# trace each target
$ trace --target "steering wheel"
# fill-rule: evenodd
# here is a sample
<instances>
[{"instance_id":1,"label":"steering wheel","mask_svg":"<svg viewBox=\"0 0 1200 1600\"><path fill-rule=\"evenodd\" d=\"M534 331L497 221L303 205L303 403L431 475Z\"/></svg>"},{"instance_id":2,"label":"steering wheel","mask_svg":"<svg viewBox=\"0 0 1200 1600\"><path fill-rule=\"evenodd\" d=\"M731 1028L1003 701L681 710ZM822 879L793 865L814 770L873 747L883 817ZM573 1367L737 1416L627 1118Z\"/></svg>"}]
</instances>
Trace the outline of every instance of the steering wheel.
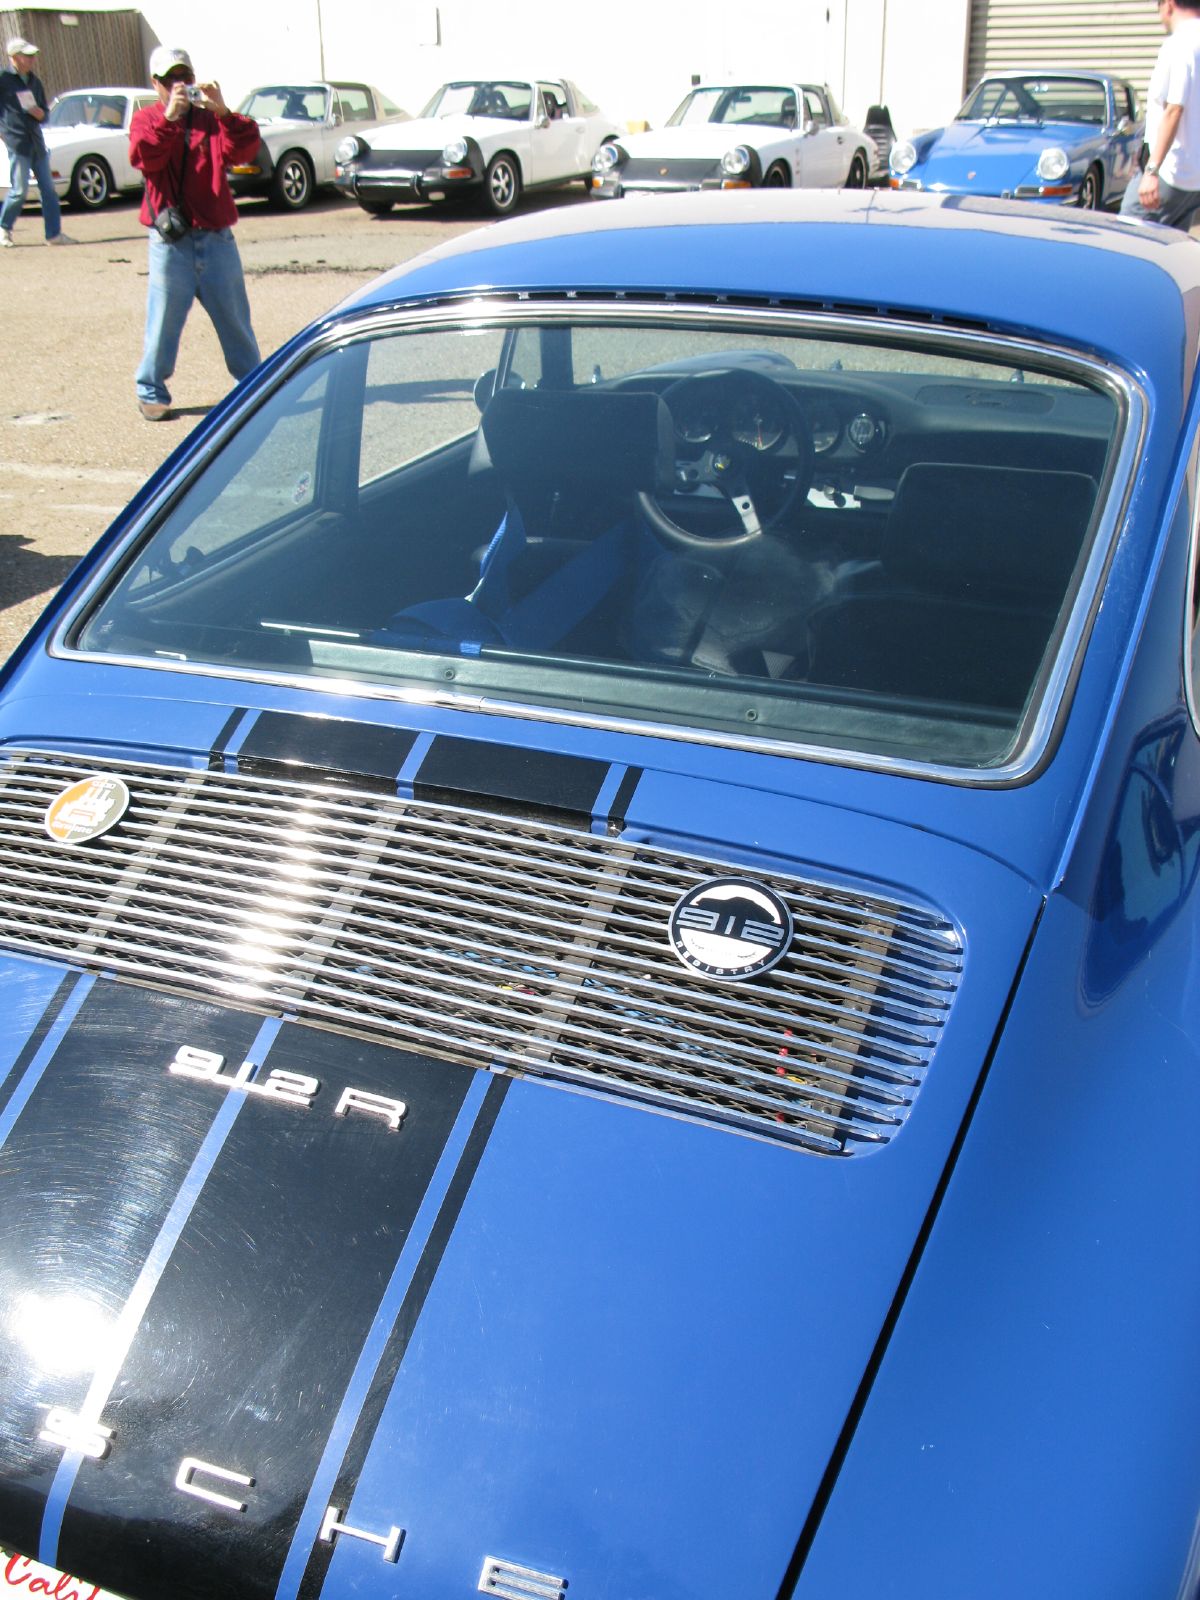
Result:
<instances>
[{"instance_id":1,"label":"steering wheel","mask_svg":"<svg viewBox=\"0 0 1200 1600\"><path fill-rule=\"evenodd\" d=\"M780 523L798 501L807 496L814 474L814 455L809 428L799 404L786 387L753 368L731 367L683 377L662 392L684 454L676 463L677 489L667 502L678 509L723 506L735 514L713 533L694 532L671 514L661 496L640 491L637 503L650 526L659 538L690 553L733 549L754 541ZM765 515L759 505L765 498L771 506Z\"/></svg>"}]
</instances>

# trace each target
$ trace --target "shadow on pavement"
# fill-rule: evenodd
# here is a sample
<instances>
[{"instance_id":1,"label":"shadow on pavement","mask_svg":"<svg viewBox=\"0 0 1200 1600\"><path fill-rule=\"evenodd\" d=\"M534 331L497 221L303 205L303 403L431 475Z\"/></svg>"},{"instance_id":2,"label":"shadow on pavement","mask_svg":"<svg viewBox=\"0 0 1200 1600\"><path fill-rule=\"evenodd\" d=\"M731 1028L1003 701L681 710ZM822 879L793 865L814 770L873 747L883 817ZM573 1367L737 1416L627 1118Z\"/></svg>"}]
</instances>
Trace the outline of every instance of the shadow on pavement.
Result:
<instances>
[{"instance_id":1,"label":"shadow on pavement","mask_svg":"<svg viewBox=\"0 0 1200 1600\"><path fill-rule=\"evenodd\" d=\"M47 555L29 547L24 535L0 533L0 609L4 609L58 588L80 559L78 555Z\"/></svg>"}]
</instances>

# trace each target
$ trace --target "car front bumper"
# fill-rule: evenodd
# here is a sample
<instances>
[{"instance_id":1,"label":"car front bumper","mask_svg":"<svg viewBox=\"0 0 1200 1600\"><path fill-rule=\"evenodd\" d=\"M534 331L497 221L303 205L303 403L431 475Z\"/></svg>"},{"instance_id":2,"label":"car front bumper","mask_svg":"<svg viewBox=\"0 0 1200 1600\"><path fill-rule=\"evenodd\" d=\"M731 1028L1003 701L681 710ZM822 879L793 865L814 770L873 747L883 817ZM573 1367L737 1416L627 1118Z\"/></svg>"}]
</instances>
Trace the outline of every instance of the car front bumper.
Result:
<instances>
[{"instance_id":1,"label":"car front bumper","mask_svg":"<svg viewBox=\"0 0 1200 1600\"><path fill-rule=\"evenodd\" d=\"M891 189L912 192L965 195L988 198L1015 199L1053 205L1078 205L1081 188L1081 181L1039 185L1020 185L1010 188L996 188L973 185L956 185L939 182L927 183L909 176L899 177L890 174L886 182Z\"/></svg>"},{"instance_id":2,"label":"car front bumper","mask_svg":"<svg viewBox=\"0 0 1200 1600\"><path fill-rule=\"evenodd\" d=\"M476 165L448 166L439 161L411 160L399 155L383 162L368 164L357 162L335 166L335 186L339 192L362 203L370 204L377 201L408 202L438 201L459 194L469 194L479 190L483 183L483 173Z\"/></svg>"}]
</instances>

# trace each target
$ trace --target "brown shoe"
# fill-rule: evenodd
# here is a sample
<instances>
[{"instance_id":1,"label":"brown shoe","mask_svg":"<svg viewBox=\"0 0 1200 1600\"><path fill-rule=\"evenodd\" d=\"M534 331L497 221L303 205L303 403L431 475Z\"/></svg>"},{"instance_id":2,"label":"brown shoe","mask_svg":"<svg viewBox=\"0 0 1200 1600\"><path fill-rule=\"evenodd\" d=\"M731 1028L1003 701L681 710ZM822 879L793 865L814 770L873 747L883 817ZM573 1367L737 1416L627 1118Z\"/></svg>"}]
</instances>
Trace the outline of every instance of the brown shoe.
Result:
<instances>
[{"instance_id":1,"label":"brown shoe","mask_svg":"<svg viewBox=\"0 0 1200 1600\"><path fill-rule=\"evenodd\" d=\"M169 405L165 403L139 401L139 409L143 418L150 421L165 420L169 413Z\"/></svg>"}]
</instances>

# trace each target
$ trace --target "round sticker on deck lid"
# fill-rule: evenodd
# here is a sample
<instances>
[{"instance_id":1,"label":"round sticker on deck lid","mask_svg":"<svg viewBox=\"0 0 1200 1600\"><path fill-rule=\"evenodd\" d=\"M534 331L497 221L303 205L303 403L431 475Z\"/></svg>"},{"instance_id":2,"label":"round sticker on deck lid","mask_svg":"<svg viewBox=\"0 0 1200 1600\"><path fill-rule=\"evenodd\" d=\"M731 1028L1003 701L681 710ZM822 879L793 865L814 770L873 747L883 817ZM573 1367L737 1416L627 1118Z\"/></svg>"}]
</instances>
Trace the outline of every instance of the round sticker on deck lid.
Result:
<instances>
[{"instance_id":1,"label":"round sticker on deck lid","mask_svg":"<svg viewBox=\"0 0 1200 1600\"><path fill-rule=\"evenodd\" d=\"M693 970L716 979L739 981L752 978L774 967L788 951L793 933L792 915L783 900L764 884L748 879L728 877L706 880L685 893L672 910L669 926L670 943L680 961Z\"/></svg>"},{"instance_id":2,"label":"round sticker on deck lid","mask_svg":"<svg viewBox=\"0 0 1200 1600\"><path fill-rule=\"evenodd\" d=\"M74 845L89 841L106 833L121 819L130 803L130 793L124 782L113 775L94 775L78 781L57 795L46 810L43 821L44 829L52 839L61 844Z\"/></svg>"}]
</instances>

